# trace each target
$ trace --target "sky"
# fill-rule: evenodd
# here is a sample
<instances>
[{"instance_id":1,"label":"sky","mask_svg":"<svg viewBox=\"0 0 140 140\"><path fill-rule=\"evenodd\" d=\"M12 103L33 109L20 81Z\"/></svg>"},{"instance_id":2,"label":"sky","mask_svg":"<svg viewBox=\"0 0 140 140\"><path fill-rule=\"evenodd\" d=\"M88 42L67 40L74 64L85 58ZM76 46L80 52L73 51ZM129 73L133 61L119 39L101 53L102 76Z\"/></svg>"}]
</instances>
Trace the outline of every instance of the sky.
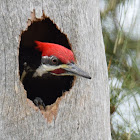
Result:
<instances>
[{"instance_id":1,"label":"sky","mask_svg":"<svg viewBox=\"0 0 140 140\"><path fill-rule=\"evenodd\" d=\"M140 13L139 15L140 11L140 0L127 0L129 1L124 3L126 4L120 4L122 5L118 7L116 13L117 11L117 15L116 19L118 23L119 24L117 25L122 27L126 34L128 34L133 38L137 40L140 39ZM106 21L104 26L110 30L111 31L113 27L113 24L110 18L108 18L107 21ZM104 0L100 0L100 10L103 11L103 10L106 6L106 2L105 4Z\"/></svg>"},{"instance_id":2,"label":"sky","mask_svg":"<svg viewBox=\"0 0 140 140\"><path fill-rule=\"evenodd\" d=\"M122 5L118 7L117 8L117 15L116 19L118 23L118 26L122 27L123 31L132 38L136 40L140 40L140 0L127 0L129 1ZM137 112L138 108L135 100L137 100L138 105L140 106L140 97L137 93L133 93L137 96L136 97L135 99L132 95L130 98L126 98L121 105L119 105L118 109L117 109L120 114L114 113L112 123L113 121L113 126L120 124L123 125L124 121L128 122L128 126L126 128L126 132L128 132L132 130L138 130L138 128L140 125L140 121L137 121L137 124L133 114L137 114ZM101 26L105 26L110 32L112 32L114 27L113 22L111 18L107 18L107 19L103 25ZM104 0L100 0L100 10L103 11L103 10L106 6L106 2L105 4ZM114 80L111 80L115 85L117 81L118 82L118 88L121 88L121 82L118 81L114 78ZM120 116L122 115L123 117ZM138 120L140 120L139 118ZM138 127L137 125L138 123Z\"/></svg>"}]
</instances>

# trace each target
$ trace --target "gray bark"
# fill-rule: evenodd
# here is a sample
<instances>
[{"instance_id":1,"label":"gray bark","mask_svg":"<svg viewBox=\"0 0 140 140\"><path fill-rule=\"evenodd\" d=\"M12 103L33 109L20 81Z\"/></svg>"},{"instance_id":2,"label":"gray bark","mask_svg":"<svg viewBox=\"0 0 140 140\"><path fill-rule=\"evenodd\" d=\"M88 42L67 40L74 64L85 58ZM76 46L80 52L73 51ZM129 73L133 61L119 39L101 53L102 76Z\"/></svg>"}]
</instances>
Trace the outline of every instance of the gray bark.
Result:
<instances>
[{"instance_id":1,"label":"gray bark","mask_svg":"<svg viewBox=\"0 0 140 140\"><path fill-rule=\"evenodd\" d=\"M107 140L111 139L110 128L110 111L108 81L107 67L106 63L105 52L102 35L98 0L59 0L28 0L24 1L20 0L1 0L0 3L0 62L0 70L0 140L42 140ZM77 78L72 89L54 106L54 112L50 109L46 114L46 119L39 109L31 107L34 105L29 101L27 101L26 94L22 84L19 79L18 60L18 49L20 41L20 37L21 31L27 29L27 20L31 18L31 13L35 8L36 16L39 19L42 15L42 10L44 10L45 15L54 21L61 31L66 34L71 44L79 66L84 70L90 73L92 79L90 80L78 77Z\"/></svg>"}]
</instances>

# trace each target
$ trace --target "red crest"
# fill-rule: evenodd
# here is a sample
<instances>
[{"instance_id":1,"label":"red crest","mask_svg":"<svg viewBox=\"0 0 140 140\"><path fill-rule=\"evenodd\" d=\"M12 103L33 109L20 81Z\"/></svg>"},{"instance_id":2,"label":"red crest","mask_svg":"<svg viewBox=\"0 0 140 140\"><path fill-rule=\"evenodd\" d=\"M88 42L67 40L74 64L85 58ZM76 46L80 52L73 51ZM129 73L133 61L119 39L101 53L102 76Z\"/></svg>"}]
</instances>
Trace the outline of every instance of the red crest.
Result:
<instances>
[{"instance_id":1,"label":"red crest","mask_svg":"<svg viewBox=\"0 0 140 140\"><path fill-rule=\"evenodd\" d=\"M42 56L56 56L61 62L65 64L73 62L75 62L74 55L72 51L68 49L63 46L56 44L52 43L48 43L37 41L34 42L37 44L36 49L37 49L42 52Z\"/></svg>"}]
</instances>

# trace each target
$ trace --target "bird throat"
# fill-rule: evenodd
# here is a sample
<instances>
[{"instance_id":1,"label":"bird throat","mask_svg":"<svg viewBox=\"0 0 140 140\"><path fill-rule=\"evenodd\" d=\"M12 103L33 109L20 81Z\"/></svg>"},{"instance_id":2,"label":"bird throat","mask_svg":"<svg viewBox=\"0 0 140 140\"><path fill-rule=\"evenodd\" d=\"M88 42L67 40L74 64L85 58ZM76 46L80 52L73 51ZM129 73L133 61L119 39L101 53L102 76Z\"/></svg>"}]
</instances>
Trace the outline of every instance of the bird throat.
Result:
<instances>
[{"instance_id":1,"label":"bird throat","mask_svg":"<svg viewBox=\"0 0 140 140\"><path fill-rule=\"evenodd\" d=\"M27 76L24 81L24 87L27 92L27 97L33 101L37 97L41 98L45 104L45 105L49 105L55 102L57 98L62 96L63 92L68 91L72 86L73 76L60 76L52 75L51 73L47 73L43 75L41 76L43 77L37 76L38 77L33 77ZM60 71L55 71L57 72L61 71L58 69Z\"/></svg>"}]
</instances>

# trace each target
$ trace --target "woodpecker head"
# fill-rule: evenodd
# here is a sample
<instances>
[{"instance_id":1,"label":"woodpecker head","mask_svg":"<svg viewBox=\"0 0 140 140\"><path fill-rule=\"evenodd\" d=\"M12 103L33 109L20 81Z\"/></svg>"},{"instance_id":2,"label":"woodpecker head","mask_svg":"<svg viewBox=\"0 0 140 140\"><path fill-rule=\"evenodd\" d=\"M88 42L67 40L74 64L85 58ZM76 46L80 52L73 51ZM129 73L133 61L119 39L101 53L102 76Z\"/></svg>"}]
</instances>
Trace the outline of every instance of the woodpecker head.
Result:
<instances>
[{"instance_id":1,"label":"woodpecker head","mask_svg":"<svg viewBox=\"0 0 140 140\"><path fill-rule=\"evenodd\" d=\"M33 77L42 76L44 74L49 73L53 75L60 76L74 76L76 75L81 76L85 78L91 79L91 77L85 72L76 66L75 61L74 55L72 51L60 45L52 43L48 43L36 41L35 40L36 46L37 44L36 49L37 49L42 53L41 64L36 70L33 76Z\"/></svg>"}]
</instances>

